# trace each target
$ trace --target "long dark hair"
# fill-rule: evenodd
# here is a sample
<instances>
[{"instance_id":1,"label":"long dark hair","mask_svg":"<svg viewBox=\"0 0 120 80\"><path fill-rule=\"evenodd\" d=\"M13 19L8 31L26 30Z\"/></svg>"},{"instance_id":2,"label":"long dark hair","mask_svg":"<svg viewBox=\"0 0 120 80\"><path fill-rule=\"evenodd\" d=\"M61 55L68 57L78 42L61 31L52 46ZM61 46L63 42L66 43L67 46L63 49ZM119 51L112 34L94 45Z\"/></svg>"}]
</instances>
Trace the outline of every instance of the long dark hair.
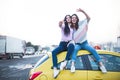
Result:
<instances>
[{"instance_id":1,"label":"long dark hair","mask_svg":"<svg viewBox=\"0 0 120 80\"><path fill-rule=\"evenodd\" d=\"M71 26L75 28L77 31L79 24L78 25L79 20L79 16L78 18L77 14L72 14L71 18L72 16L76 16L77 20L77 21L74 26L72 22L72 25Z\"/></svg>"},{"instance_id":2,"label":"long dark hair","mask_svg":"<svg viewBox=\"0 0 120 80\"><path fill-rule=\"evenodd\" d=\"M68 25L68 23L66 19L67 19L67 16L70 16L71 19L71 16L70 15L66 15L64 19L65 28L64 29L64 33L67 37L70 33L70 29Z\"/></svg>"}]
</instances>

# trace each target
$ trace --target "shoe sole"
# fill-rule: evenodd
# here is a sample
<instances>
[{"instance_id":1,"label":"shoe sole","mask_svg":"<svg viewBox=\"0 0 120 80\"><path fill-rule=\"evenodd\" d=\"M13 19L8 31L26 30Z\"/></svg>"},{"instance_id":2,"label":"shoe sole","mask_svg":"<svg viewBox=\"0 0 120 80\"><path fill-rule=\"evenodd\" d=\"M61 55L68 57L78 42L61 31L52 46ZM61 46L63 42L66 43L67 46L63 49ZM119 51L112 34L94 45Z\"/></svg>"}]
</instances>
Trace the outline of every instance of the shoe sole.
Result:
<instances>
[{"instance_id":1,"label":"shoe sole","mask_svg":"<svg viewBox=\"0 0 120 80\"><path fill-rule=\"evenodd\" d=\"M66 65L63 69L59 69L61 70L65 70L66 69Z\"/></svg>"},{"instance_id":2,"label":"shoe sole","mask_svg":"<svg viewBox=\"0 0 120 80\"><path fill-rule=\"evenodd\" d=\"M56 79L60 73L60 70L57 76L56 74L56 77L53 78Z\"/></svg>"},{"instance_id":3,"label":"shoe sole","mask_svg":"<svg viewBox=\"0 0 120 80\"><path fill-rule=\"evenodd\" d=\"M75 71L71 71L71 73L75 73Z\"/></svg>"}]
</instances>

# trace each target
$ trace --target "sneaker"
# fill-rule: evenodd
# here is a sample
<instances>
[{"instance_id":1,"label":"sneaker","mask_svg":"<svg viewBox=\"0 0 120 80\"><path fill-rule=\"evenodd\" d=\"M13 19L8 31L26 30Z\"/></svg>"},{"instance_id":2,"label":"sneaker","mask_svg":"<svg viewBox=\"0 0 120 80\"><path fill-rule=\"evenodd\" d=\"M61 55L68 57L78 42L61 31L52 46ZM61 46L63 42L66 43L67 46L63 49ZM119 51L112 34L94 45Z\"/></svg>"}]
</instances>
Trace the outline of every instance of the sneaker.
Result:
<instances>
[{"instance_id":1,"label":"sneaker","mask_svg":"<svg viewBox=\"0 0 120 80\"><path fill-rule=\"evenodd\" d=\"M107 72L106 68L102 65L101 67L100 65L100 71L101 69L102 73L107 73Z\"/></svg>"},{"instance_id":2,"label":"sneaker","mask_svg":"<svg viewBox=\"0 0 120 80\"><path fill-rule=\"evenodd\" d=\"M75 72L75 66L71 66L71 71L72 73Z\"/></svg>"},{"instance_id":3,"label":"sneaker","mask_svg":"<svg viewBox=\"0 0 120 80\"><path fill-rule=\"evenodd\" d=\"M56 78L59 74L60 71L56 69L54 69L54 72L53 77Z\"/></svg>"},{"instance_id":4,"label":"sneaker","mask_svg":"<svg viewBox=\"0 0 120 80\"><path fill-rule=\"evenodd\" d=\"M67 61L63 61L65 62L61 62L60 69L61 70L63 70L65 67L67 63Z\"/></svg>"}]
</instances>

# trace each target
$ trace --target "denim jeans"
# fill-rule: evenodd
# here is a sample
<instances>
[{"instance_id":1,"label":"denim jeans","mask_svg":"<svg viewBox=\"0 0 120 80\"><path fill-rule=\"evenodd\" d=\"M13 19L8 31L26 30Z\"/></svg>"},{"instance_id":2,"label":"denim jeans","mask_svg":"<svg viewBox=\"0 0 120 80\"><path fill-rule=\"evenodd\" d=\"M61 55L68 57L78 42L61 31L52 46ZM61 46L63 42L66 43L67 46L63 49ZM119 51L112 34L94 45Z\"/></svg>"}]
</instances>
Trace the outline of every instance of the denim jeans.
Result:
<instances>
[{"instance_id":1,"label":"denim jeans","mask_svg":"<svg viewBox=\"0 0 120 80\"><path fill-rule=\"evenodd\" d=\"M52 53L52 57L53 67L58 67L57 62L58 62L57 58L57 54L58 54L63 51L67 51L67 54L65 60L69 60L71 57L74 49L74 45L73 44L69 44L68 48L67 45L69 42L67 42L61 41L58 47L53 50Z\"/></svg>"},{"instance_id":2,"label":"denim jeans","mask_svg":"<svg viewBox=\"0 0 120 80\"><path fill-rule=\"evenodd\" d=\"M97 62L100 62L101 60L100 56L98 54L94 48L89 45L87 41L83 42L81 45L81 43L77 43L74 48L74 50L72 56L72 61L75 61L76 60L78 51L82 49L82 50L86 50L93 54L93 55L96 59Z\"/></svg>"}]
</instances>

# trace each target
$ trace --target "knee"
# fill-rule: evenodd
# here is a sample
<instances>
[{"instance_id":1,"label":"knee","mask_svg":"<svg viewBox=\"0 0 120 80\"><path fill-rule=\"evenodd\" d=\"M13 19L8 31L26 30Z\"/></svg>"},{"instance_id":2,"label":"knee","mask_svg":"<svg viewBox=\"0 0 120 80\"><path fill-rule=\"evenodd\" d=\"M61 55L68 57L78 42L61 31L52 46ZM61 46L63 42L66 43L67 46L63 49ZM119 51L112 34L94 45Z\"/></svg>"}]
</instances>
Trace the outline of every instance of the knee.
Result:
<instances>
[{"instance_id":1,"label":"knee","mask_svg":"<svg viewBox=\"0 0 120 80\"><path fill-rule=\"evenodd\" d=\"M76 51L80 50L80 47L79 46L75 46L74 50L78 50Z\"/></svg>"},{"instance_id":2,"label":"knee","mask_svg":"<svg viewBox=\"0 0 120 80\"><path fill-rule=\"evenodd\" d=\"M69 47L74 47L74 44L69 44Z\"/></svg>"},{"instance_id":3,"label":"knee","mask_svg":"<svg viewBox=\"0 0 120 80\"><path fill-rule=\"evenodd\" d=\"M73 49L74 49L74 44L69 44L68 48Z\"/></svg>"}]
</instances>

